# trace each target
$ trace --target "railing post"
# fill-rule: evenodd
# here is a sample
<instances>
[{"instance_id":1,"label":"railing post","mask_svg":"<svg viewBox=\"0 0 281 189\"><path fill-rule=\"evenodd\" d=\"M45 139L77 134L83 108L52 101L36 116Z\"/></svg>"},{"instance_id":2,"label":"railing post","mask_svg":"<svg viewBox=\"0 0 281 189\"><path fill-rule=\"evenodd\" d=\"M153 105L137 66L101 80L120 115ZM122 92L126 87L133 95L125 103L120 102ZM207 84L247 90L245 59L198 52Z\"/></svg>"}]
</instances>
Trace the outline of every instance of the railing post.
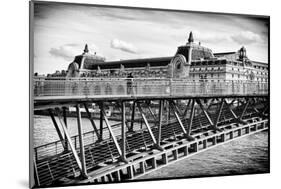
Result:
<instances>
[{"instance_id":1,"label":"railing post","mask_svg":"<svg viewBox=\"0 0 281 189\"><path fill-rule=\"evenodd\" d=\"M121 102L122 122L121 128L122 142L122 159L125 160L126 160L126 129L125 131L126 126L125 123L126 125L125 120L126 122L125 118L126 114L125 116L126 111L125 108L126 108L125 103L124 101Z\"/></svg>"}]
</instances>

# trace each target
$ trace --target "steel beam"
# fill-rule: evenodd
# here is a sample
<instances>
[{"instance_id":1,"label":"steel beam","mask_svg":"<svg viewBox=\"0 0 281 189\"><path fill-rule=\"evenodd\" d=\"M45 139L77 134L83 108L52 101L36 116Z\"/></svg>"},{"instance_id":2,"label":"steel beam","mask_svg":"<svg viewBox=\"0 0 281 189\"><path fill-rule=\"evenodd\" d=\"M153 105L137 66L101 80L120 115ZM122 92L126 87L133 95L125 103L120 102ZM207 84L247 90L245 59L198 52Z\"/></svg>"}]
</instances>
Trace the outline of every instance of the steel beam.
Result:
<instances>
[{"instance_id":1,"label":"steel beam","mask_svg":"<svg viewBox=\"0 0 281 189\"><path fill-rule=\"evenodd\" d=\"M195 139L191 137L192 138L190 138L190 134L192 126L194 116L195 104L195 99L193 99L192 102L191 106L191 110L190 114L189 123L187 129L187 135L190 139Z\"/></svg>"},{"instance_id":2,"label":"steel beam","mask_svg":"<svg viewBox=\"0 0 281 189\"><path fill-rule=\"evenodd\" d=\"M222 98L221 101L218 112L217 113L217 117L215 123L213 127L214 130L220 130L217 126L219 122L221 115L224 103L224 98Z\"/></svg>"},{"instance_id":3,"label":"steel beam","mask_svg":"<svg viewBox=\"0 0 281 189\"><path fill-rule=\"evenodd\" d=\"M230 105L235 101L233 101L229 104L227 103L225 99L224 98L224 103L227 107L231 113L234 118L235 119L239 118L238 117L233 111L230 107Z\"/></svg>"},{"instance_id":4,"label":"steel beam","mask_svg":"<svg viewBox=\"0 0 281 189\"><path fill-rule=\"evenodd\" d=\"M81 173L82 173L82 165L77 153L73 144L72 143L70 135L68 132L68 131L65 125L62 117L59 111L56 111L59 119L59 121L63 129L65 134L66 134L66 138L68 141L69 147L70 145L71 152L73 153L74 157L75 160Z\"/></svg>"},{"instance_id":5,"label":"steel beam","mask_svg":"<svg viewBox=\"0 0 281 189\"><path fill-rule=\"evenodd\" d=\"M66 127L67 127L67 120L66 109L68 108L64 107L62 108L63 110L63 116ZM68 151L68 145L67 140L63 141L65 142L65 150ZM65 134L64 137L65 138L66 138Z\"/></svg>"},{"instance_id":6,"label":"steel beam","mask_svg":"<svg viewBox=\"0 0 281 189\"><path fill-rule=\"evenodd\" d=\"M98 139L98 141L102 141L101 135L99 135L99 132L95 123L91 115L91 113L90 113L86 103L84 103L84 106L89 119L94 130Z\"/></svg>"},{"instance_id":7,"label":"steel beam","mask_svg":"<svg viewBox=\"0 0 281 189\"><path fill-rule=\"evenodd\" d=\"M54 115L52 110L50 109L48 109L49 114L52 120L54 126L58 135L62 145L65 151L67 148L65 145L64 138L62 133L60 129L59 128Z\"/></svg>"},{"instance_id":8,"label":"steel beam","mask_svg":"<svg viewBox=\"0 0 281 189\"><path fill-rule=\"evenodd\" d=\"M207 112L203 106L200 100L198 99L196 99L196 102L200 107L205 116L212 127L214 125L213 121L212 121Z\"/></svg>"},{"instance_id":9,"label":"steel beam","mask_svg":"<svg viewBox=\"0 0 281 189\"><path fill-rule=\"evenodd\" d=\"M246 122L241 119L239 119L237 115L235 113L230 107L230 106L234 101L233 99L232 102L229 104L227 103L225 99L224 98L224 103L227 107L231 113L234 119L239 123L246 124Z\"/></svg>"},{"instance_id":10,"label":"steel beam","mask_svg":"<svg viewBox=\"0 0 281 189\"><path fill-rule=\"evenodd\" d=\"M138 108L141 114L143 120L145 124L149 134L150 134L151 137L154 144L154 147L160 150L162 150L164 149L160 147L157 142L153 133L151 129L144 113L139 103L137 103Z\"/></svg>"},{"instance_id":11,"label":"steel beam","mask_svg":"<svg viewBox=\"0 0 281 189\"><path fill-rule=\"evenodd\" d=\"M102 113L104 119L109 132L114 144L116 148L118 153L121 160L126 161L123 159L123 155L120 147L115 136L110 124L108 119L103 109L102 110L101 109Z\"/></svg>"},{"instance_id":12,"label":"steel beam","mask_svg":"<svg viewBox=\"0 0 281 189\"><path fill-rule=\"evenodd\" d=\"M40 182L38 174L36 161L34 157L33 159L34 173L35 184L39 186L40 186Z\"/></svg>"},{"instance_id":13,"label":"steel beam","mask_svg":"<svg viewBox=\"0 0 281 189\"><path fill-rule=\"evenodd\" d=\"M169 108L169 103L167 100L165 105L166 115L166 124L170 123L169 122L169 110L170 106Z\"/></svg>"},{"instance_id":14,"label":"steel beam","mask_svg":"<svg viewBox=\"0 0 281 189\"><path fill-rule=\"evenodd\" d=\"M103 102L100 102L99 106L100 108L100 126L99 124L100 128L100 140L103 140L103 118L105 114L104 113L104 106Z\"/></svg>"},{"instance_id":15,"label":"steel beam","mask_svg":"<svg viewBox=\"0 0 281 189\"><path fill-rule=\"evenodd\" d=\"M87 172L85 157L84 143L83 136L83 130L81 120L81 114L80 110L79 105L76 105L77 120L78 130L79 141L80 151L80 158L82 169L81 175L83 178L87 178L88 177Z\"/></svg>"},{"instance_id":16,"label":"steel beam","mask_svg":"<svg viewBox=\"0 0 281 189\"><path fill-rule=\"evenodd\" d=\"M170 105L172 108L176 118L181 128L181 129L185 136L186 134L187 136L187 132L184 126L183 125L183 124L179 116L173 106L173 104L174 103L170 102Z\"/></svg>"},{"instance_id":17,"label":"steel beam","mask_svg":"<svg viewBox=\"0 0 281 189\"><path fill-rule=\"evenodd\" d=\"M122 137L122 149L121 147L122 153L122 157L125 161L126 157L126 129L125 131L126 123L126 114L125 116L126 111L125 108L126 110L125 102L121 102L121 106L122 118L121 133Z\"/></svg>"},{"instance_id":18,"label":"steel beam","mask_svg":"<svg viewBox=\"0 0 281 189\"><path fill-rule=\"evenodd\" d=\"M185 110L183 114L183 118L184 118L188 115L187 114L190 104L191 100L188 100L188 102L186 106Z\"/></svg>"},{"instance_id":19,"label":"steel beam","mask_svg":"<svg viewBox=\"0 0 281 189\"><path fill-rule=\"evenodd\" d=\"M267 104L266 106L262 112L263 116L269 107Z\"/></svg>"},{"instance_id":20,"label":"steel beam","mask_svg":"<svg viewBox=\"0 0 281 189\"><path fill-rule=\"evenodd\" d=\"M134 101L132 105L133 106L132 109L131 121L131 125L129 131L132 132L134 127L134 123L135 111L135 107L136 101Z\"/></svg>"},{"instance_id":21,"label":"steel beam","mask_svg":"<svg viewBox=\"0 0 281 189\"><path fill-rule=\"evenodd\" d=\"M180 116L183 116L183 114L180 110L175 102L173 101L174 106L176 110Z\"/></svg>"},{"instance_id":22,"label":"steel beam","mask_svg":"<svg viewBox=\"0 0 281 189\"><path fill-rule=\"evenodd\" d=\"M250 100L249 98L246 102L245 107L244 107L242 112L238 119L241 120L242 120L243 117L246 112L247 109L250 102Z\"/></svg>"},{"instance_id":23,"label":"steel beam","mask_svg":"<svg viewBox=\"0 0 281 189\"><path fill-rule=\"evenodd\" d=\"M159 119L158 132L157 143L160 147L161 138L161 134L162 130L161 131L162 123L162 119L163 105L163 101L161 100L159 100Z\"/></svg>"},{"instance_id":24,"label":"steel beam","mask_svg":"<svg viewBox=\"0 0 281 189\"><path fill-rule=\"evenodd\" d=\"M155 114L152 110L150 106L147 104L147 107L152 116L156 123L157 119L157 118Z\"/></svg>"},{"instance_id":25,"label":"steel beam","mask_svg":"<svg viewBox=\"0 0 281 189\"><path fill-rule=\"evenodd\" d=\"M175 106L174 108L174 104L171 100L170 103L170 105L172 108L174 114L176 118L176 119L178 122L180 126L184 136L189 140L193 140L194 138L190 136L190 131L188 134L188 132L185 128L177 112L176 111Z\"/></svg>"}]
</instances>

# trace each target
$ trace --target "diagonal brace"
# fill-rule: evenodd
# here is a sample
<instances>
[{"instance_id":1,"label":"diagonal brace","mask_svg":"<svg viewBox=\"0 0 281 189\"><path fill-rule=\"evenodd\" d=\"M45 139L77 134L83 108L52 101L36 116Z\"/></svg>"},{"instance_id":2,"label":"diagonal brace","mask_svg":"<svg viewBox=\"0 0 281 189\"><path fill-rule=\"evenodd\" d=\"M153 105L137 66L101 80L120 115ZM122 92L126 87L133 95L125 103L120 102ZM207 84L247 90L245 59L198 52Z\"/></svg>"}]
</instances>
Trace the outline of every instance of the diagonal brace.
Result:
<instances>
[{"instance_id":1,"label":"diagonal brace","mask_svg":"<svg viewBox=\"0 0 281 189\"><path fill-rule=\"evenodd\" d=\"M238 119L241 120L242 120L242 119L244 115L245 114L250 102L250 99L248 99L245 105L241 114Z\"/></svg>"},{"instance_id":2,"label":"diagonal brace","mask_svg":"<svg viewBox=\"0 0 281 189\"><path fill-rule=\"evenodd\" d=\"M214 124L209 115L208 114L208 113L203 106L200 100L201 99L196 99L196 103L198 104L201 109L203 113L207 119L211 126L215 125Z\"/></svg>"},{"instance_id":3,"label":"diagonal brace","mask_svg":"<svg viewBox=\"0 0 281 189\"><path fill-rule=\"evenodd\" d=\"M84 103L84 106L89 119L92 125L98 139L98 141L102 141L102 139L100 135L98 134L99 132L95 123L91 115L91 113L90 113L86 103Z\"/></svg>"},{"instance_id":4,"label":"diagonal brace","mask_svg":"<svg viewBox=\"0 0 281 189\"><path fill-rule=\"evenodd\" d=\"M221 131L220 130L217 126L219 122L222 112L224 104L224 98L222 98L221 101L218 112L217 111L217 115L214 126L213 127L214 131L215 130Z\"/></svg>"},{"instance_id":5,"label":"diagonal brace","mask_svg":"<svg viewBox=\"0 0 281 189\"><path fill-rule=\"evenodd\" d=\"M56 111L57 115L58 115L59 121L63 129L67 140L70 147L72 154L73 152L74 158L75 160L81 173L83 173L82 166L81 162L77 153L73 144L72 145L72 141L69 133L68 132L68 131L64 123L62 116L59 111Z\"/></svg>"},{"instance_id":6,"label":"diagonal brace","mask_svg":"<svg viewBox=\"0 0 281 189\"><path fill-rule=\"evenodd\" d=\"M174 106L174 105L173 101L170 101L170 104L172 108L174 114L178 122L185 137L189 140L194 140L194 138L190 136L190 132L191 124L190 126L189 124L187 129L189 130L186 130L176 110ZM194 108L193 111L194 113Z\"/></svg>"},{"instance_id":7,"label":"diagonal brace","mask_svg":"<svg viewBox=\"0 0 281 189\"><path fill-rule=\"evenodd\" d=\"M56 123L55 117L52 110L50 109L48 109L49 114L55 127L57 133L60 139L62 145L65 150L67 149L67 146L65 144L63 135L61 131L58 126L57 121Z\"/></svg>"},{"instance_id":8,"label":"diagonal brace","mask_svg":"<svg viewBox=\"0 0 281 189\"><path fill-rule=\"evenodd\" d=\"M142 118L144 122L151 137L154 144L154 147L162 151L164 149L160 146L159 146L151 129L148 122L142 109L139 103L137 103L137 106L141 114Z\"/></svg>"},{"instance_id":9,"label":"diagonal brace","mask_svg":"<svg viewBox=\"0 0 281 189\"><path fill-rule=\"evenodd\" d=\"M103 109L101 109L102 113L104 119L109 132L112 138L114 144L117 150L121 160L125 162L128 162L124 159L123 158L123 157L121 149L114 134L113 130L110 124L109 125L109 121Z\"/></svg>"}]
</instances>

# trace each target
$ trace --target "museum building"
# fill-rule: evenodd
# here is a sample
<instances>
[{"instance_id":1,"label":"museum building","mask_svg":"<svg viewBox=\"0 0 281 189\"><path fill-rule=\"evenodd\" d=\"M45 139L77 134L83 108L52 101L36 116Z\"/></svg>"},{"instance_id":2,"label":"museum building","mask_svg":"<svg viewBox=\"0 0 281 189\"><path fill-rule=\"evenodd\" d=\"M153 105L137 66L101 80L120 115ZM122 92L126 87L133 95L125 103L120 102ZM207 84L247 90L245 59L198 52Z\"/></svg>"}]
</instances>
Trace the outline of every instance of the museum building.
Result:
<instances>
[{"instance_id":1,"label":"museum building","mask_svg":"<svg viewBox=\"0 0 281 189\"><path fill-rule=\"evenodd\" d=\"M96 53L92 54L90 53L87 45L86 45L83 53L75 57L73 62L69 64L66 75L66 77L92 77L115 78L126 78L130 76L134 78L168 78L179 79L184 78L193 81L198 81L219 82L229 80L234 82L238 82L247 80L251 81L268 82L268 65L269 64L250 60L247 56L245 47L242 47L236 52L213 53L211 49L204 47L199 43L195 43L192 32L190 32L188 41L185 45L179 46L174 56L153 58L136 59L115 61L106 61L104 57L98 56Z\"/></svg>"}]
</instances>

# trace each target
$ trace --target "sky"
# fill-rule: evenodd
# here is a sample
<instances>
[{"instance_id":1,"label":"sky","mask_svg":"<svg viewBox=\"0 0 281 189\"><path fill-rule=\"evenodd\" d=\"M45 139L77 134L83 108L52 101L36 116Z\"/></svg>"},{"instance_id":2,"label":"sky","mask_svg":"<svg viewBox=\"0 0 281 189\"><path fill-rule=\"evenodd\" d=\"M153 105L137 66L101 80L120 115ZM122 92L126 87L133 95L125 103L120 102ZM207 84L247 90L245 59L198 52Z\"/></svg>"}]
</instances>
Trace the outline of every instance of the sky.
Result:
<instances>
[{"instance_id":1,"label":"sky","mask_svg":"<svg viewBox=\"0 0 281 189\"><path fill-rule=\"evenodd\" d=\"M66 70L68 66L73 60L75 55L80 55L83 51L85 44L88 44L90 53L99 55L105 57L107 61L116 60L171 56L175 55L178 46L186 44L190 31L192 31L195 43L201 42L201 45L212 49L213 53L238 51L242 46L246 46L248 59L268 63L268 19L263 17L242 15L236 15L175 11L170 11L143 9L135 9L94 6L88 6L68 4L59 4L35 3L34 10L34 72L41 74L53 73L57 70Z\"/></svg>"}]
</instances>

